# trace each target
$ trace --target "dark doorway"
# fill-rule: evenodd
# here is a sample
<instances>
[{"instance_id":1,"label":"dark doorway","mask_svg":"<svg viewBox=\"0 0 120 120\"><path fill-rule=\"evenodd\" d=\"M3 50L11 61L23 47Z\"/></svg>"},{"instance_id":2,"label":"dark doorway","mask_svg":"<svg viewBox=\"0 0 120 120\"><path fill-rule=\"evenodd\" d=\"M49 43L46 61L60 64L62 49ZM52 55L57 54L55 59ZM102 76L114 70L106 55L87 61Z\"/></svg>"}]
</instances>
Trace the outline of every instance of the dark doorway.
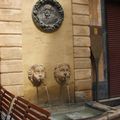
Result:
<instances>
[{"instance_id":1,"label":"dark doorway","mask_svg":"<svg viewBox=\"0 0 120 120\"><path fill-rule=\"evenodd\" d=\"M120 0L107 0L106 3L106 11L107 33L108 39L107 43L108 47L108 62L109 70L108 68L109 72L109 91L110 97L120 97Z\"/></svg>"}]
</instances>

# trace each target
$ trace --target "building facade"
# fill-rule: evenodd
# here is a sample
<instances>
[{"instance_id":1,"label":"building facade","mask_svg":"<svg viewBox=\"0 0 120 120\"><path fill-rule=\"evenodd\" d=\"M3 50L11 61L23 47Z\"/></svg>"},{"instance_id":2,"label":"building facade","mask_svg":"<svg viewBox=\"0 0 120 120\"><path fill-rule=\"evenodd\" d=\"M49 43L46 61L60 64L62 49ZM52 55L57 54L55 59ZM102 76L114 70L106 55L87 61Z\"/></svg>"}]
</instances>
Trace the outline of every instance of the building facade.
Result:
<instances>
[{"instance_id":1,"label":"building facade","mask_svg":"<svg viewBox=\"0 0 120 120\"><path fill-rule=\"evenodd\" d=\"M59 64L66 63L70 65L71 71L71 75L69 84L70 88L69 90L70 92L71 102L78 102L82 100L92 100L108 98L110 92L110 97L114 96L112 92L115 87L113 84L113 79L107 80L109 79L108 68L108 62L107 60L112 58L107 58L107 49L106 41L107 37L106 32L106 28L104 20L110 23L108 19L111 15L108 11L106 14L106 5L110 10L113 9L109 7L108 3L106 3L102 0L68 0L66 1L62 0L58 0L64 10L64 20L61 27L55 32L51 33L45 33L37 29L34 24L31 16L33 7L37 1L35 0L4 0L0 2L0 25L2 29L0 29L0 66L1 72L0 77L0 81L3 86L15 94L19 96L23 96L27 99L35 103L40 102L47 102L46 90L43 85L36 89L31 83L28 78L28 72L31 66L35 64L43 64L46 70L46 74L45 83L49 92L50 99L53 101L58 101L60 96L61 96L60 92L63 91L62 95L65 101L68 99L64 96L67 96L66 88L64 85L61 89L59 84L56 83L54 76L54 70L55 66ZM118 89L119 94L116 94L118 98L120 93ZM108 18L104 17L107 13ZM111 91L107 89L110 87ZM110 63L111 66L114 63ZM118 83L120 83L118 79Z\"/></svg>"}]
</instances>

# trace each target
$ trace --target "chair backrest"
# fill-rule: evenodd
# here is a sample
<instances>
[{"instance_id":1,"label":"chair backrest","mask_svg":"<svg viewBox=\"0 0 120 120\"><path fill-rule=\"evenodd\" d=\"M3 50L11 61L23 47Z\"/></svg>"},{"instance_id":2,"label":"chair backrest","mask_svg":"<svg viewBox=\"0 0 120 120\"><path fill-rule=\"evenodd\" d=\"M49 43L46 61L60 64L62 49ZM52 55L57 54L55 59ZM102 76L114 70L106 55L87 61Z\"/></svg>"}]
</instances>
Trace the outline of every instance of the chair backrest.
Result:
<instances>
[{"instance_id":1,"label":"chair backrest","mask_svg":"<svg viewBox=\"0 0 120 120\"><path fill-rule=\"evenodd\" d=\"M16 97L11 93L9 92L1 86L0 87L0 114L4 113L4 118L5 120L9 118L11 119L9 120L50 120L50 113L46 110L35 105L24 99L25 98L18 97L14 98ZM11 105L11 109L10 107ZM9 117L8 115L9 113Z\"/></svg>"},{"instance_id":2,"label":"chair backrest","mask_svg":"<svg viewBox=\"0 0 120 120\"><path fill-rule=\"evenodd\" d=\"M30 103L29 105L29 109L27 109L26 118L25 120L50 120L49 117L50 117L50 113L46 110L35 105Z\"/></svg>"},{"instance_id":3,"label":"chair backrest","mask_svg":"<svg viewBox=\"0 0 120 120\"><path fill-rule=\"evenodd\" d=\"M4 88L0 86L0 111L2 115L6 118L9 112L10 107L12 102L15 97L15 96Z\"/></svg>"},{"instance_id":4,"label":"chair backrest","mask_svg":"<svg viewBox=\"0 0 120 120\"><path fill-rule=\"evenodd\" d=\"M4 92L4 91L3 87L0 85L0 103Z\"/></svg>"},{"instance_id":5,"label":"chair backrest","mask_svg":"<svg viewBox=\"0 0 120 120\"><path fill-rule=\"evenodd\" d=\"M24 120L25 119L25 115L28 108L29 102L26 100L20 97L17 97L13 104L13 107L12 107L10 115L10 119L15 120Z\"/></svg>"}]
</instances>

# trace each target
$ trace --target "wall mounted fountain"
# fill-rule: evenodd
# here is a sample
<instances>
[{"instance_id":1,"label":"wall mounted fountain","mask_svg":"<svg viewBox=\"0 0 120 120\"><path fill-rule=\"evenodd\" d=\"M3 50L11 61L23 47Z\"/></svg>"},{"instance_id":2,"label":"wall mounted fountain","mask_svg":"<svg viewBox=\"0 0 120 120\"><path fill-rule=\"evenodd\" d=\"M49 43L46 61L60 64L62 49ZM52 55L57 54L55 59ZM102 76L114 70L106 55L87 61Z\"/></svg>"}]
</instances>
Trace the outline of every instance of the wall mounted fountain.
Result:
<instances>
[{"instance_id":1,"label":"wall mounted fountain","mask_svg":"<svg viewBox=\"0 0 120 120\"><path fill-rule=\"evenodd\" d=\"M43 65L39 65L35 64L36 65L31 66L28 72L28 78L31 82L33 85L33 86L38 87L43 83L44 85L45 73L45 69Z\"/></svg>"},{"instance_id":2,"label":"wall mounted fountain","mask_svg":"<svg viewBox=\"0 0 120 120\"><path fill-rule=\"evenodd\" d=\"M60 86L60 91L62 91L64 85L65 86L66 86L67 89L68 99L69 104L71 102L70 95L70 89L69 84L71 73L69 64L62 63L64 64L60 64L55 67L54 72L54 76L56 81ZM62 92L61 93L62 95Z\"/></svg>"},{"instance_id":3,"label":"wall mounted fountain","mask_svg":"<svg viewBox=\"0 0 120 120\"><path fill-rule=\"evenodd\" d=\"M48 101L47 99L48 103L50 100L49 94L47 86L44 81L46 76L46 74L44 66L42 65L34 64L36 65L31 66L28 72L28 78L31 82L34 87L36 87L37 97L38 103L39 105L39 92L38 87L42 85L43 85L46 92L47 97Z\"/></svg>"}]
</instances>

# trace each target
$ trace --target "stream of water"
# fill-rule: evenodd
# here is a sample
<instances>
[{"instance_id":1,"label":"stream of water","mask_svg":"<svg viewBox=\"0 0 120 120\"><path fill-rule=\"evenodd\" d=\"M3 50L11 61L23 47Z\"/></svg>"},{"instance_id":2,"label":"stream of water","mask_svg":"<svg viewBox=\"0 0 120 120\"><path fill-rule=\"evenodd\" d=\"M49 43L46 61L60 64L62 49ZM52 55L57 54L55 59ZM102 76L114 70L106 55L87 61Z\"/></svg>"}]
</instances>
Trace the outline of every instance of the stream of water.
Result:
<instances>
[{"instance_id":1,"label":"stream of water","mask_svg":"<svg viewBox=\"0 0 120 120\"><path fill-rule=\"evenodd\" d=\"M70 89L69 85L66 86L67 88L68 99L69 105L71 102L70 93Z\"/></svg>"},{"instance_id":2,"label":"stream of water","mask_svg":"<svg viewBox=\"0 0 120 120\"><path fill-rule=\"evenodd\" d=\"M49 94L47 85L44 86L45 89L48 101L49 105L50 103L50 95Z\"/></svg>"}]
</instances>

